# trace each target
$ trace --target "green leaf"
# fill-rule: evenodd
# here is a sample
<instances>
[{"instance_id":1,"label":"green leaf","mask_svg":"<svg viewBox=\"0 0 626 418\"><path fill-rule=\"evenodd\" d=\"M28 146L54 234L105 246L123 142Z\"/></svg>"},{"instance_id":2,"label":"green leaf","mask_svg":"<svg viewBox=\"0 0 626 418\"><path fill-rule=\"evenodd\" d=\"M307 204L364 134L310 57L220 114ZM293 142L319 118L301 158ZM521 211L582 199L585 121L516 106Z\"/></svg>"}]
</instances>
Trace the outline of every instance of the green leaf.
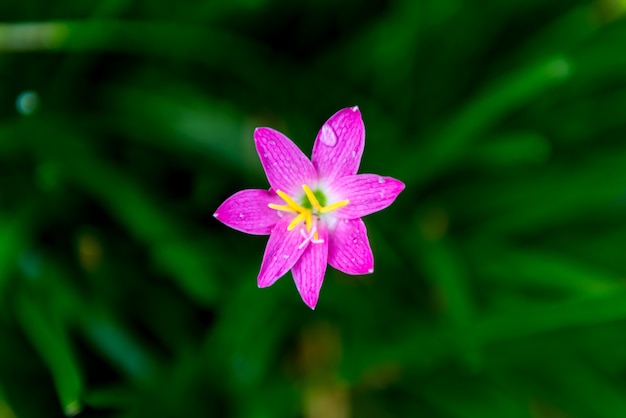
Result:
<instances>
[{"instance_id":1,"label":"green leaf","mask_svg":"<svg viewBox=\"0 0 626 418\"><path fill-rule=\"evenodd\" d=\"M25 293L21 292L17 299L17 313L20 324L36 350L49 368L53 378L61 405L66 416L74 416L82 410L81 396L84 383L78 362L69 341L66 331L53 312L46 311L43 306Z\"/></svg>"},{"instance_id":2,"label":"green leaf","mask_svg":"<svg viewBox=\"0 0 626 418\"><path fill-rule=\"evenodd\" d=\"M419 150L411 149L405 154L410 157L400 158L399 176L407 179L407 186L420 187L427 181L448 168L482 135L509 113L524 106L556 85L566 80L570 75L572 63L567 57L557 56L534 64L506 76L487 87L454 116L429 137L425 148ZM414 155L420 155L416 161Z\"/></svg>"}]
</instances>

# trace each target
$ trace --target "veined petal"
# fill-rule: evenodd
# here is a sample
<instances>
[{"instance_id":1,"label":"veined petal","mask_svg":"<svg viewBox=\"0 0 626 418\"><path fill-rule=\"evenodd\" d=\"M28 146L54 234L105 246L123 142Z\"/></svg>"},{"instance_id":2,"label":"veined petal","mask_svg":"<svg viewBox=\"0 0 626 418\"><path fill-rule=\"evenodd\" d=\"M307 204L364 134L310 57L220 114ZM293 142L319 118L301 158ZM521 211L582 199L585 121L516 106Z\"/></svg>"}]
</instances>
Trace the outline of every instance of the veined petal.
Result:
<instances>
[{"instance_id":1,"label":"veined petal","mask_svg":"<svg viewBox=\"0 0 626 418\"><path fill-rule=\"evenodd\" d=\"M270 235L265 251L258 278L258 286L262 288L270 286L292 268L310 243L307 245L299 245L303 242L303 238L300 232L301 227L288 231L287 228L294 216L287 213L277 222Z\"/></svg>"},{"instance_id":2,"label":"veined petal","mask_svg":"<svg viewBox=\"0 0 626 418\"><path fill-rule=\"evenodd\" d=\"M257 235L268 235L279 220L280 218L277 211L268 207L268 203L279 203L283 201L274 193L270 191L253 189L239 191L230 197L220 205L214 214L214 217L226 225L234 229L245 233Z\"/></svg>"},{"instance_id":3,"label":"veined petal","mask_svg":"<svg viewBox=\"0 0 626 418\"><path fill-rule=\"evenodd\" d=\"M332 232L329 239L328 262L332 267L345 273L352 275L358 275L372 273L374 268L373 255L368 239L365 225L361 219L344 219L338 221L336 228Z\"/></svg>"},{"instance_id":4,"label":"veined petal","mask_svg":"<svg viewBox=\"0 0 626 418\"><path fill-rule=\"evenodd\" d=\"M292 272L295 284L304 302L313 310L316 306L326 270L329 244L327 231L323 223L318 222L318 243L312 242L293 267Z\"/></svg>"},{"instance_id":5,"label":"veined petal","mask_svg":"<svg viewBox=\"0 0 626 418\"><path fill-rule=\"evenodd\" d=\"M312 160L320 179L325 179L329 184L338 177L357 174L365 143L365 131L359 108L355 107L342 109L333 115L322 127L317 136L312 153Z\"/></svg>"},{"instance_id":6,"label":"veined petal","mask_svg":"<svg viewBox=\"0 0 626 418\"><path fill-rule=\"evenodd\" d=\"M404 183L391 177L387 177L371 174L361 174L359 175L347 176L336 180L330 187L335 195L341 200L346 199L350 201L347 205L332 212L339 218L353 219L362 217L381 210L391 205L398 195L405 187Z\"/></svg>"},{"instance_id":7,"label":"veined petal","mask_svg":"<svg viewBox=\"0 0 626 418\"><path fill-rule=\"evenodd\" d=\"M261 127L256 129L254 133L255 145L266 175L271 186L275 190L281 190L291 195L294 191L301 191L302 184L312 184L317 178L316 172L311 162L305 155L291 140L281 133L270 128L265 128Z\"/></svg>"}]
</instances>

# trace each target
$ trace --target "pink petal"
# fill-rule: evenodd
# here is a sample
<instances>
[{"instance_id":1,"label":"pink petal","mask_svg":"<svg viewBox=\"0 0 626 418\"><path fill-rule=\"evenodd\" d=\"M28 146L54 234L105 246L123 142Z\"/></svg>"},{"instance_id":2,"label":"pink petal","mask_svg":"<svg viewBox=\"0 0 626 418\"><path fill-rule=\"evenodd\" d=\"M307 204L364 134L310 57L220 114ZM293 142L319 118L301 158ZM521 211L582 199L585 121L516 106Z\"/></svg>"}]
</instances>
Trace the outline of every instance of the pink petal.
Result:
<instances>
[{"instance_id":1,"label":"pink petal","mask_svg":"<svg viewBox=\"0 0 626 418\"><path fill-rule=\"evenodd\" d=\"M288 225L293 219L294 215L284 215L276 224L270 235L264 254L262 263L258 277L258 286L262 288L270 286L292 268L306 249L307 245L300 245L304 240L300 232L301 227L297 227L290 231L287 230Z\"/></svg>"},{"instance_id":2,"label":"pink petal","mask_svg":"<svg viewBox=\"0 0 626 418\"><path fill-rule=\"evenodd\" d=\"M371 174L362 174L358 175L348 176L336 180L330 187L338 200L348 199L349 204L333 212L339 218L353 219L362 217L381 210L391 205L398 195L405 187L403 183L397 179Z\"/></svg>"},{"instance_id":3,"label":"pink petal","mask_svg":"<svg viewBox=\"0 0 626 418\"><path fill-rule=\"evenodd\" d=\"M312 184L317 178L316 172L312 164L304 154L291 140L281 133L270 128L257 128L254 133L254 137L257 151L269 182L271 186L274 190L281 190L291 195L296 191L301 192L303 184Z\"/></svg>"},{"instance_id":4,"label":"pink petal","mask_svg":"<svg viewBox=\"0 0 626 418\"><path fill-rule=\"evenodd\" d=\"M323 281L327 265L328 251L329 244L327 231L322 223L318 223L318 228L319 240L323 240L323 242L309 244L307 249L293 267L292 272L295 284L303 300L311 309L315 308Z\"/></svg>"},{"instance_id":5,"label":"pink petal","mask_svg":"<svg viewBox=\"0 0 626 418\"><path fill-rule=\"evenodd\" d=\"M220 205L214 214L214 217L226 225L234 229L245 233L257 235L268 235L279 220L280 218L277 211L268 207L269 203L281 204L282 199L274 193L270 191L253 189L239 191L230 197Z\"/></svg>"},{"instance_id":6,"label":"pink petal","mask_svg":"<svg viewBox=\"0 0 626 418\"><path fill-rule=\"evenodd\" d=\"M347 274L356 275L367 274L373 272L373 256L367 236L367 231L365 225L361 219L344 219L338 221L336 228L332 231L329 242L328 264L337 269Z\"/></svg>"},{"instance_id":7,"label":"pink petal","mask_svg":"<svg viewBox=\"0 0 626 418\"><path fill-rule=\"evenodd\" d=\"M365 131L359 108L355 107L342 109L333 115L322 127L318 134L313 148L312 157L313 164L317 170L318 176L330 183L335 179L344 176L357 174L365 143Z\"/></svg>"}]
</instances>

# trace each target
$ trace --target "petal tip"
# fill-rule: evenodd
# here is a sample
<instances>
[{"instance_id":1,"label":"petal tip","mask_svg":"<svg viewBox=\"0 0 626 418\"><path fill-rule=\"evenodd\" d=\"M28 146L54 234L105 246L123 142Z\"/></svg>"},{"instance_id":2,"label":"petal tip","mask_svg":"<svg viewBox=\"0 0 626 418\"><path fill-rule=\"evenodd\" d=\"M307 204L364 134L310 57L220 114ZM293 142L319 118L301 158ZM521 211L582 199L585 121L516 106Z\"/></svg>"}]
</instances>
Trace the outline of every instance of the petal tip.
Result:
<instances>
[{"instance_id":1,"label":"petal tip","mask_svg":"<svg viewBox=\"0 0 626 418\"><path fill-rule=\"evenodd\" d=\"M262 127L256 127L253 132L253 136L255 143L259 141L260 139L260 134L264 128Z\"/></svg>"},{"instance_id":2,"label":"petal tip","mask_svg":"<svg viewBox=\"0 0 626 418\"><path fill-rule=\"evenodd\" d=\"M308 300L307 299L303 299L304 302L311 310L315 310L317 302L318 301L317 298L313 298Z\"/></svg>"},{"instance_id":3,"label":"petal tip","mask_svg":"<svg viewBox=\"0 0 626 418\"><path fill-rule=\"evenodd\" d=\"M273 130L273 129L266 127L257 127L254 129L253 136L254 140L257 144L261 141L267 139L267 134L271 134Z\"/></svg>"},{"instance_id":4,"label":"petal tip","mask_svg":"<svg viewBox=\"0 0 626 418\"><path fill-rule=\"evenodd\" d=\"M267 275L263 274L263 269L259 275L258 274L257 281L257 285L259 289L268 287L273 283L269 280L267 280Z\"/></svg>"}]
</instances>

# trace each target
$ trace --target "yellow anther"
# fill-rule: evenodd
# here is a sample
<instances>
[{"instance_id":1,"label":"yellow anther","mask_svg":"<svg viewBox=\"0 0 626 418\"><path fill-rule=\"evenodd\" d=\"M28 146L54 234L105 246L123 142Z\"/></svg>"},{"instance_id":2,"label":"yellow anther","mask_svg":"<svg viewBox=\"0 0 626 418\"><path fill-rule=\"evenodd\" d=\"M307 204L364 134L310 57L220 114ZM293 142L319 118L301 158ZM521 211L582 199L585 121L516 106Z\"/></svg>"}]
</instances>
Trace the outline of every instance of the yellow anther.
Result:
<instances>
[{"instance_id":1,"label":"yellow anther","mask_svg":"<svg viewBox=\"0 0 626 418\"><path fill-rule=\"evenodd\" d=\"M349 202L349 200L344 200L322 207L314 193L307 185L302 185L303 189L313 208L320 213L329 213L347 205Z\"/></svg>"},{"instance_id":2,"label":"yellow anther","mask_svg":"<svg viewBox=\"0 0 626 418\"><path fill-rule=\"evenodd\" d=\"M334 211L349 204L349 200L345 200L339 201L335 203L325 206L319 209L320 214L321 213L329 213Z\"/></svg>"},{"instance_id":3,"label":"yellow anther","mask_svg":"<svg viewBox=\"0 0 626 418\"><path fill-rule=\"evenodd\" d=\"M292 206L284 205L279 205L271 203L267 206L273 209L281 211L298 213L298 211L291 207Z\"/></svg>"},{"instance_id":4,"label":"yellow anther","mask_svg":"<svg viewBox=\"0 0 626 418\"><path fill-rule=\"evenodd\" d=\"M287 230L290 231L294 229L299 223L306 219L307 219L307 212L311 212L307 210L306 211L298 214L291 222L288 226Z\"/></svg>"},{"instance_id":5,"label":"yellow anther","mask_svg":"<svg viewBox=\"0 0 626 418\"><path fill-rule=\"evenodd\" d=\"M319 212L322 208L318 200L312 190L306 185L302 185L302 187L313 208L317 210Z\"/></svg>"},{"instance_id":6,"label":"yellow anther","mask_svg":"<svg viewBox=\"0 0 626 418\"><path fill-rule=\"evenodd\" d=\"M310 233L313 227L313 210L316 215L324 213L328 213L345 206L350 202L346 199L326 206L322 206L310 187L306 185L301 185L311 205L312 209L306 208L297 203L285 193L280 190L276 190L276 193L285 201L286 205L281 205L272 203L268 203L268 207L279 211L294 213L298 213L287 227L289 231L293 230L297 225L304 221L308 232ZM313 233L313 238L316 242L320 237L316 229Z\"/></svg>"},{"instance_id":7,"label":"yellow anther","mask_svg":"<svg viewBox=\"0 0 626 418\"><path fill-rule=\"evenodd\" d=\"M310 232L312 227L312 211L307 209L306 212L306 217L305 222L307 227L307 231Z\"/></svg>"},{"instance_id":8,"label":"yellow anther","mask_svg":"<svg viewBox=\"0 0 626 418\"><path fill-rule=\"evenodd\" d=\"M301 206L292 199L285 193L280 190L275 191L287 204L290 207L296 212L300 212L299 213L303 212L308 209L306 209Z\"/></svg>"}]
</instances>

